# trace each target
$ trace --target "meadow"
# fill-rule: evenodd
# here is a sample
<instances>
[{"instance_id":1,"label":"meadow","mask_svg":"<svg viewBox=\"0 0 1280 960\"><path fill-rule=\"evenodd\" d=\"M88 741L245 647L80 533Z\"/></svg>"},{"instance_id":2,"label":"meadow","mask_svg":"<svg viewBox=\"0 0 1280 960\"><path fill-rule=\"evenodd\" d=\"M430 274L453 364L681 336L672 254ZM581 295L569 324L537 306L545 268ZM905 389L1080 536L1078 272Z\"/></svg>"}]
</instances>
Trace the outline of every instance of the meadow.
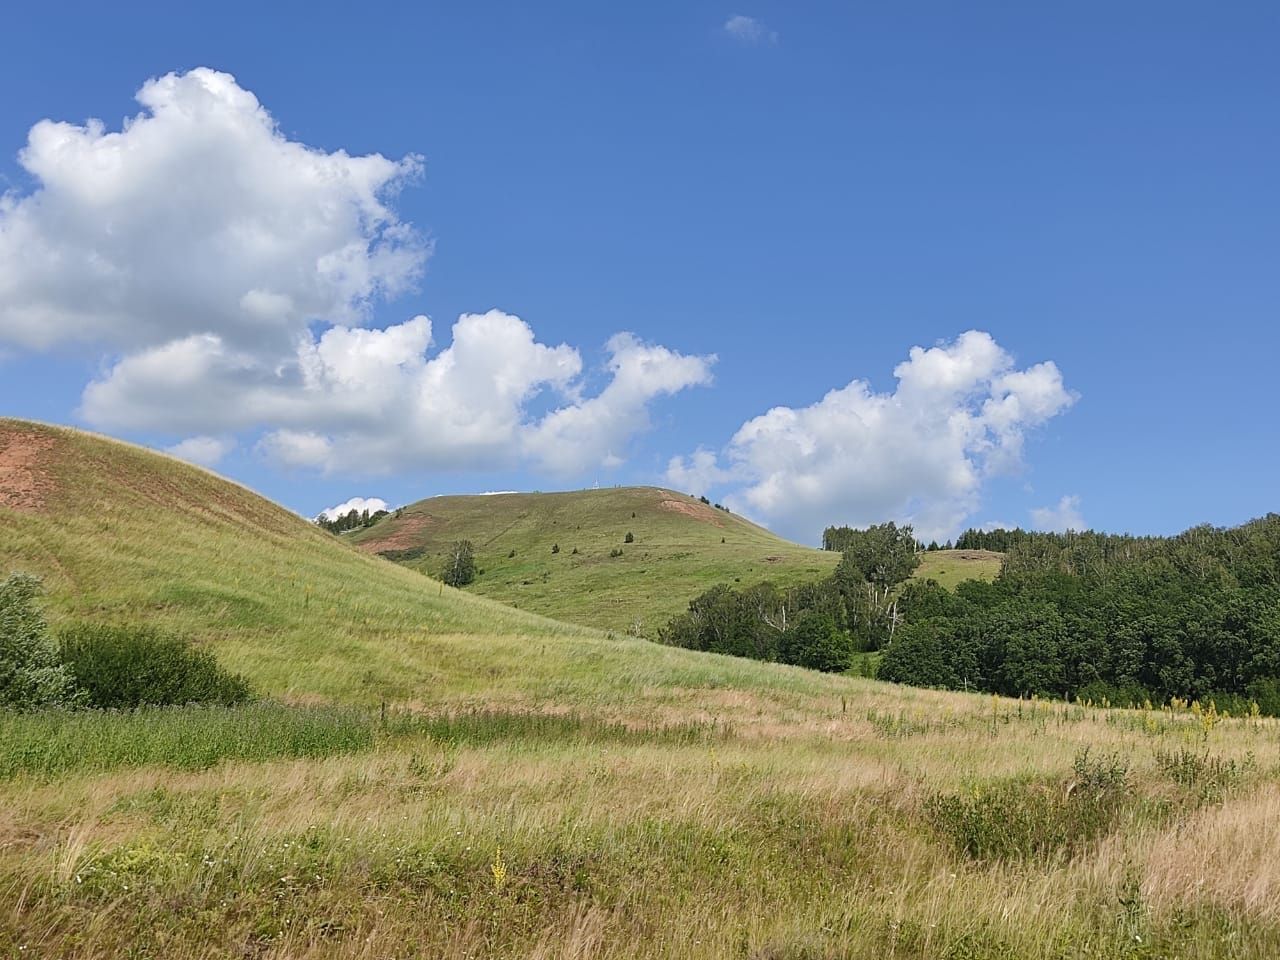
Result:
<instances>
[{"instance_id":1,"label":"meadow","mask_svg":"<svg viewBox=\"0 0 1280 960\"><path fill-rule=\"evenodd\" d=\"M1269 958L1280 954L1280 722L1224 715L1203 705L1127 710L926 690L664 647L622 634L570 627L448 588L358 550L237 486L154 454L80 433L0 421L0 464L17 443L41 452L25 461L24 501L0 505L0 566L45 576L47 611L57 624L81 620L152 623L186 633L253 682L257 703L115 714L77 712L10 715L0 720L0 955L56 957L333 957L750 958L756 960L1075 958Z\"/></svg>"},{"instance_id":2,"label":"meadow","mask_svg":"<svg viewBox=\"0 0 1280 960\"><path fill-rule=\"evenodd\" d=\"M794 544L739 516L679 492L654 487L621 487L556 493L525 493L436 497L411 504L373 526L344 535L369 552L388 551L389 556L425 574L438 577L453 542L466 539L474 545L479 572L467 591L562 621L652 638L693 599L717 584L748 586L767 580L784 587L821 580L834 570L840 554ZM917 575L951 587L966 578L992 579L1000 570L999 553L949 550L926 553Z\"/></svg>"},{"instance_id":3,"label":"meadow","mask_svg":"<svg viewBox=\"0 0 1280 960\"><path fill-rule=\"evenodd\" d=\"M1190 711L1125 711L909 691L845 679L822 696L782 697L739 687L707 691L715 716L672 695L663 728L625 711L608 720L530 718L495 707L479 717L379 734L376 744L318 758L228 759L214 766L161 761L106 773L84 769L21 774L0 783L4 811L0 948L13 955L339 957L885 957L990 958L1269 957L1280 947L1280 892L1271 824L1280 808L1275 769L1279 731L1273 721L1230 719L1208 728ZM251 727L245 708L228 709Z\"/></svg>"},{"instance_id":4,"label":"meadow","mask_svg":"<svg viewBox=\"0 0 1280 960\"><path fill-rule=\"evenodd\" d=\"M836 554L794 544L738 516L681 493L652 487L623 487L555 493L527 493L437 497L412 504L374 526L346 536L369 551L389 550L410 568L438 577L452 542L467 539L474 545L479 572L467 591L563 621L651 638L696 595L718 583L754 583L769 579L785 586L828 576L839 558Z\"/></svg>"}]
</instances>

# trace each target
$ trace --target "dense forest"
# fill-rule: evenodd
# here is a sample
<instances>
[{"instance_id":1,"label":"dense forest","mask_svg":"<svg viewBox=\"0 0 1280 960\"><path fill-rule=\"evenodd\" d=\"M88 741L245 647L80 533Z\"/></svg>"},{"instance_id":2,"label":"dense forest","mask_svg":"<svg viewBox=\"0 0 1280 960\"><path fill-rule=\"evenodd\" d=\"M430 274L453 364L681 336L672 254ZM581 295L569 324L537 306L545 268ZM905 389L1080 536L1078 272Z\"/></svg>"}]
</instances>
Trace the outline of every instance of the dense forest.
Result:
<instances>
[{"instance_id":1,"label":"dense forest","mask_svg":"<svg viewBox=\"0 0 1280 960\"><path fill-rule=\"evenodd\" d=\"M913 585L900 597L905 623L880 663L881 678L920 685L978 689L1012 695L1036 694L1130 703L1178 698L1257 701L1268 713L1280 711L1280 515L1274 514L1236 528L1196 527L1172 538L1140 538L1093 533L1033 534L1010 538L1002 574L994 583L965 582L953 594L933 584Z\"/></svg>"},{"instance_id":2,"label":"dense forest","mask_svg":"<svg viewBox=\"0 0 1280 960\"><path fill-rule=\"evenodd\" d=\"M962 549L999 549L1006 554L1001 574L994 582L965 581L952 592L931 581L908 583L919 549L909 527L829 528L824 539L844 553L834 576L783 592L766 583L740 591L720 586L696 599L663 633L665 643L834 670L846 669L857 651L880 650L879 678L916 685L987 691L1014 696L1040 695L1128 705L1190 698L1280 715L1280 515L1274 514L1235 528L1195 527L1175 537L1139 537L1092 532L1036 533L1021 530L967 531L956 543ZM792 641L803 623L805 644Z\"/></svg>"}]
</instances>

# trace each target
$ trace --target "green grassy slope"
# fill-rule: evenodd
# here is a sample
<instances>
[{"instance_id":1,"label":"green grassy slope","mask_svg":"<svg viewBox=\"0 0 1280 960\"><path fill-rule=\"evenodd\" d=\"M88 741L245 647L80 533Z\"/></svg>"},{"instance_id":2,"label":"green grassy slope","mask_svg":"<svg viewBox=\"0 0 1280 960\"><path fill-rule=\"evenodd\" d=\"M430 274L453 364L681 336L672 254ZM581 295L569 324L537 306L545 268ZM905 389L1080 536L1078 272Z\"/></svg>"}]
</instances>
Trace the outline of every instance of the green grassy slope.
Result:
<instances>
[{"instance_id":1,"label":"green grassy slope","mask_svg":"<svg viewBox=\"0 0 1280 960\"><path fill-rule=\"evenodd\" d=\"M629 701L640 687L740 683L792 690L825 682L807 675L608 637L589 628L570 626L451 588L363 551L242 487L170 457L83 432L0 418L0 577L19 570L45 578L46 608L52 620L144 621L170 627L211 645L224 664L246 673L263 692L299 699L441 703L481 697L509 704L535 702L609 703Z\"/></svg>"},{"instance_id":2,"label":"green grassy slope","mask_svg":"<svg viewBox=\"0 0 1280 960\"><path fill-rule=\"evenodd\" d=\"M480 496L445 496L419 501L370 528L349 534L350 540L368 551L413 551L408 567L437 574L453 541L471 540L481 572L469 591L560 620L651 637L697 595L718 583L750 585L768 579L782 586L821 578L835 568L839 555L793 544L738 516L714 508L684 494L651 486L553 493L516 493ZM950 586L967 576L991 577L999 570L999 555L972 551L948 551L927 556L920 572ZM634 533L635 543L624 543L626 533Z\"/></svg>"},{"instance_id":3,"label":"green grassy slope","mask_svg":"<svg viewBox=\"0 0 1280 960\"><path fill-rule=\"evenodd\" d=\"M932 579L952 590L960 582L967 579L992 580L1000 573L1003 554L997 552L981 550L940 550L921 554L921 563L915 574L916 579Z\"/></svg>"},{"instance_id":4,"label":"green grassy slope","mask_svg":"<svg viewBox=\"0 0 1280 960\"><path fill-rule=\"evenodd\" d=\"M365 550L420 549L423 555L406 563L421 572L438 573L452 541L468 539L474 544L481 573L469 590L505 603L570 622L651 636L694 597L716 583L752 583L769 578L783 585L823 576L835 566L836 556L787 542L750 522L673 491L645 486L569 492L436 497L407 506L400 518L393 517L349 536ZM628 531L634 534L635 543L623 543ZM622 550L622 557L609 557L614 549Z\"/></svg>"}]
</instances>

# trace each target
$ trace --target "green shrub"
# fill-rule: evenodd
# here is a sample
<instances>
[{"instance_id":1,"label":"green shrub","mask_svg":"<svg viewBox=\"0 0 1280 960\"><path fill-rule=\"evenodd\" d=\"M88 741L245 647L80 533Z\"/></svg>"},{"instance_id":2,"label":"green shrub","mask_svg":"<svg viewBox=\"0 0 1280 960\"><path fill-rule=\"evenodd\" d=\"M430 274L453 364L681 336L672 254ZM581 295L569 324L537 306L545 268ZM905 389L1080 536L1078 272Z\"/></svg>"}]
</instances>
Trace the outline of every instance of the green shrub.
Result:
<instances>
[{"instance_id":1,"label":"green shrub","mask_svg":"<svg viewBox=\"0 0 1280 960\"><path fill-rule=\"evenodd\" d=\"M420 559L428 554L426 548L420 546L404 549L391 549L378 551L378 555L390 561L400 563Z\"/></svg>"},{"instance_id":2,"label":"green shrub","mask_svg":"<svg viewBox=\"0 0 1280 960\"><path fill-rule=\"evenodd\" d=\"M445 565L440 578L446 585L459 588L467 585L474 581L477 572L473 546L469 540L462 540L454 543L450 549Z\"/></svg>"},{"instance_id":3,"label":"green shrub","mask_svg":"<svg viewBox=\"0 0 1280 960\"><path fill-rule=\"evenodd\" d=\"M1091 759L1087 750L1076 757L1072 782L1065 784L1008 781L982 787L963 795L937 795L925 803L925 815L933 827L961 854L980 861L1003 861L1045 858L1061 851L1072 855L1089 842L1113 829L1130 795L1127 763L1115 755Z\"/></svg>"},{"instance_id":4,"label":"green shrub","mask_svg":"<svg viewBox=\"0 0 1280 960\"><path fill-rule=\"evenodd\" d=\"M0 583L0 708L26 710L46 706L69 704L74 701L74 685L71 677L60 661L55 645L50 641L46 622L35 601L40 589L39 579L22 574L13 574Z\"/></svg>"},{"instance_id":5,"label":"green shrub","mask_svg":"<svg viewBox=\"0 0 1280 960\"><path fill-rule=\"evenodd\" d=\"M805 613L782 635L780 647L782 660L790 664L827 672L841 672L847 670L852 663L853 649L849 637L837 628L832 616L810 611Z\"/></svg>"},{"instance_id":6,"label":"green shrub","mask_svg":"<svg viewBox=\"0 0 1280 960\"><path fill-rule=\"evenodd\" d=\"M1249 685L1246 692L1251 701L1258 704L1262 715L1275 717L1280 715L1280 680L1273 678L1263 678L1255 681Z\"/></svg>"},{"instance_id":7,"label":"green shrub","mask_svg":"<svg viewBox=\"0 0 1280 960\"><path fill-rule=\"evenodd\" d=\"M223 670L210 652L195 648L184 638L146 627L127 627L85 624L69 628L60 634L62 659L89 706L105 708L131 708L146 705L172 705L198 703L236 704L250 699L250 689L246 680Z\"/></svg>"},{"instance_id":8,"label":"green shrub","mask_svg":"<svg viewBox=\"0 0 1280 960\"><path fill-rule=\"evenodd\" d=\"M1096 705L1106 703L1111 706L1135 709L1160 698L1146 688L1136 683L1124 684L1115 684L1102 681L1094 681L1081 687L1076 691L1074 699L1079 702L1088 702Z\"/></svg>"},{"instance_id":9,"label":"green shrub","mask_svg":"<svg viewBox=\"0 0 1280 960\"><path fill-rule=\"evenodd\" d=\"M1204 799L1219 797L1226 790L1237 785L1248 775L1256 770L1256 760L1251 752L1243 761L1212 756L1208 752L1198 753L1184 747L1174 751L1157 750L1155 754L1156 765L1164 775L1174 782L1184 786L1196 787Z\"/></svg>"}]
</instances>

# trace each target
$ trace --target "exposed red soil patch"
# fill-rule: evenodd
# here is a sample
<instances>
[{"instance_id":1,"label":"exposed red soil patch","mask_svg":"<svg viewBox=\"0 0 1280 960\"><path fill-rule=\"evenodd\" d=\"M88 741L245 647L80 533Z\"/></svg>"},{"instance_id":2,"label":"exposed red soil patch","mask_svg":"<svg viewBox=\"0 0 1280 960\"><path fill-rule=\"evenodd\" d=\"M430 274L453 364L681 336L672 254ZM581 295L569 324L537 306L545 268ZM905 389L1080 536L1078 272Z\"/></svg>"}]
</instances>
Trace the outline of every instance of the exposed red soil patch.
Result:
<instances>
[{"instance_id":1,"label":"exposed red soil patch","mask_svg":"<svg viewBox=\"0 0 1280 960\"><path fill-rule=\"evenodd\" d=\"M422 514L411 514L396 522L395 529L385 536L361 542L359 548L372 554L390 550L407 550L421 545L421 532L437 521L433 516Z\"/></svg>"},{"instance_id":2,"label":"exposed red soil patch","mask_svg":"<svg viewBox=\"0 0 1280 960\"><path fill-rule=\"evenodd\" d=\"M2 431L0 435L0 506L24 513L34 513L42 509L53 488L53 481L47 470L48 455L55 445L55 438L45 434L27 431Z\"/></svg>"},{"instance_id":3,"label":"exposed red soil patch","mask_svg":"<svg viewBox=\"0 0 1280 960\"><path fill-rule=\"evenodd\" d=\"M683 514L699 521L709 523L718 527L724 527L715 509L704 504L671 499L665 499L659 502L659 508L666 510Z\"/></svg>"}]
</instances>

